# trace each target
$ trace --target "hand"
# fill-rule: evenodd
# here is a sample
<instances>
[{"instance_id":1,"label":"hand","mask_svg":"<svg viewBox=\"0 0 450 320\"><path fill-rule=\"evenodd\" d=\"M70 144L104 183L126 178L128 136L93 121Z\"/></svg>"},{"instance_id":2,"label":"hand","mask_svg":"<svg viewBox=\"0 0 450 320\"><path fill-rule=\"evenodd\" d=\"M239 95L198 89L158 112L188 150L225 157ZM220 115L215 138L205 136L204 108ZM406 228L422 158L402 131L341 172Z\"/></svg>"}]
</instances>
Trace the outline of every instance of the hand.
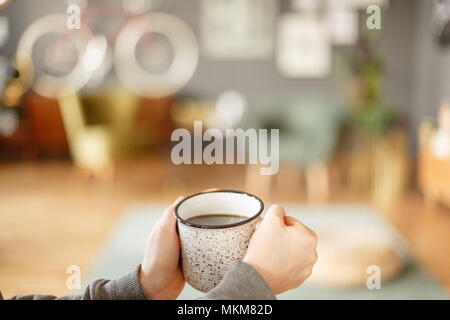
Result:
<instances>
[{"instance_id":1,"label":"hand","mask_svg":"<svg viewBox=\"0 0 450 320\"><path fill-rule=\"evenodd\" d=\"M312 273L312 269L317 259L316 247L317 243L317 237L313 231L305 226L293 217L286 216L283 207L279 205L272 205L266 215L252 237L246 255L242 261L250 265L261 275L271 288L274 294L278 294L297 287L303 283Z\"/></svg>"},{"instance_id":2,"label":"hand","mask_svg":"<svg viewBox=\"0 0 450 320\"><path fill-rule=\"evenodd\" d=\"M148 299L157 300L165 300L176 299L184 287L185 281L180 266L180 245L176 227L177 223L173 213L174 208L184 197L179 197L172 205L165 210L164 214L159 220L148 238L144 257L140 271L140 282L143 290Z\"/></svg>"}]
</instances>

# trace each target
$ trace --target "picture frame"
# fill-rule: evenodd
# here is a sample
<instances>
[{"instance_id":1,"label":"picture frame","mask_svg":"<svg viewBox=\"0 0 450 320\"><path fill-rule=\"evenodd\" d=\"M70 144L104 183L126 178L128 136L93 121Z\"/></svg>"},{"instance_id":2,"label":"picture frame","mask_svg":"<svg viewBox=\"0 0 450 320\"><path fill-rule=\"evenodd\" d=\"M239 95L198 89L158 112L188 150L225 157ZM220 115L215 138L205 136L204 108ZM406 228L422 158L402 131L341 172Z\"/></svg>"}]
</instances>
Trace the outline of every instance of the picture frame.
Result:
<instances>
[{"instance_id":1,"label":"picture frame","mask_svg":"<svg viewBox=\"0 0 450 320\"><path fill-rule=\"evenodd\" d=\"M213 59L220 60L259 59L264 59L269 58L273 55L275 18L277 9L277 1L269 0L201 0L201 42L202 50L206 57Z\"/></svg>"},{"instance_id":2,"label":"picture frame","mask_svg":"<svg viewBox=\"0 0 450 320\"><path fill-rule=\"evenodd\" d=\"M276 59L276 64L278 69L283 76L290 78L323 78L328 77L331 72L332 66L331 56L332 52L332 48L327 23L314 14L307 14L289 13L282 16L279 22L278 29L278 35Z\"/></svg>"}]
</instances>

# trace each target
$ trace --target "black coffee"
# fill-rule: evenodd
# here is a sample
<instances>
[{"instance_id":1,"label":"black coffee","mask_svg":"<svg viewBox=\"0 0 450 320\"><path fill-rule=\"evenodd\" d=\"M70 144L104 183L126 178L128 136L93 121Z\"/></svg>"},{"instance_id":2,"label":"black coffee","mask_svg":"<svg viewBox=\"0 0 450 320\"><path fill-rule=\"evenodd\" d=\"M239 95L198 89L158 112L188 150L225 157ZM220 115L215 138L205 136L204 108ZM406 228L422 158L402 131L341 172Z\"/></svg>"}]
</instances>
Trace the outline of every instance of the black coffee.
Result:
<instances>
[{"instance_id":1,"label":"black coffee","mask_svg":"<svg viewBox=\"0 0 450 320\"><path fill-rule=\"evenodd\" d=\"M212 226L224 225L233 224L248 219L248 217L238 215L226 214L208 214L210 215L205 215L197 216L187 219L188 222L199 225Z\"/></svg>"}]
</instances>

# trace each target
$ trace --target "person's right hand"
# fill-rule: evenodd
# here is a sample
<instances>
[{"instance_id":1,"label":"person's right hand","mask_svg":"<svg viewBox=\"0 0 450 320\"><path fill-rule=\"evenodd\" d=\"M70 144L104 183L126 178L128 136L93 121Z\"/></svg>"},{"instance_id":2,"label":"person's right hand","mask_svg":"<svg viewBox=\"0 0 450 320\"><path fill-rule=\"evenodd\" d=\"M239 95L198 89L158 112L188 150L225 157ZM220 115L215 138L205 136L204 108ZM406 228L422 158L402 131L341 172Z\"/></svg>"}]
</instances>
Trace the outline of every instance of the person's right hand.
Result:
<instances>
[{"instance_id":1,"label":"person's right hand","mask_svg":"<svg viewBox=\"0 0 450 320\"><path fill-rule=\"evenodd\" d=\"M250 265L261 275L271 288L274 294L278 294L297 287L303 283L312 273L312 269L317 259L316 247L317 243L317 236L313 231L294 218L285 215L283 207L279 205L273 205L269 209L266 215L252 237L246 255L242 261Z\"/></svg>"}]
</instances>

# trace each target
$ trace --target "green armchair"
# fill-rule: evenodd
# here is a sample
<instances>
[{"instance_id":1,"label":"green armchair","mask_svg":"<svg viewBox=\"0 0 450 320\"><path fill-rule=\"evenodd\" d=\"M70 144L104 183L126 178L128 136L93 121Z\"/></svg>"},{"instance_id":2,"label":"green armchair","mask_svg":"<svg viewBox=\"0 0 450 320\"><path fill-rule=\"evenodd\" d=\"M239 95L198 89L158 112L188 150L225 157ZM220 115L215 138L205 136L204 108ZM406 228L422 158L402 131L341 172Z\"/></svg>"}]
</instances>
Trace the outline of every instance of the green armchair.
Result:
<instances>
[{"instance_id":1,"label":"green armchair","mask_svg":"<svg viewBox=\"0 0 450 320\"><path fill-rule=\"evenodd\" d=\"M329 193L329 183L328 164L335 152L341 127L347 115L343 108L334 100L321 97L290 97L283 99L278 99L278 102L270 103L263 107L256 118L255 125L261 128L280 128L280 160L281 168L291 168L289 175L293 174L292 170L297 170L299 174L305 173L305 181L309 200L323 200L327 198ZM278 174L276 179L283 179L283 174Z\"/></svg>"}]
</instances>

